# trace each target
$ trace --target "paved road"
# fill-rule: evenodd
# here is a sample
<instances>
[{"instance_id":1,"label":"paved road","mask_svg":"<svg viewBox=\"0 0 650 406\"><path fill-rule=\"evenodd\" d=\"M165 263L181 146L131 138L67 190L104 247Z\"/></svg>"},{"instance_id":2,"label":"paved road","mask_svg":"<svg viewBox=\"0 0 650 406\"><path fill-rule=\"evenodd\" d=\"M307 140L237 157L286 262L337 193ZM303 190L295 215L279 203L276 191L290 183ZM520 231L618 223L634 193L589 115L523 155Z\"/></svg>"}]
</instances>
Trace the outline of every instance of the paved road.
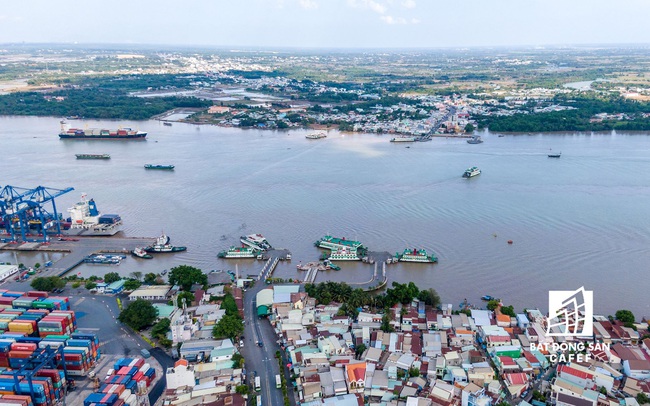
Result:
<instances>
[{"instance_id":1,"label":"paved road","mask_svg":"<svg viewBox=\"0 0 650 406\"><path fill-rule=\"evenodd\" d=\"M275 388L275 376L280 373L279 366L274 353L281 349L277 343L277 338L270 323L265 319L257 318L256 304L255 299L258 292L267 286L261 281L257 281L255 286L247 290L244 295L245 324L244 335L244 346L240 350L245 359L247 376L250 386L254 388L254 372L256 371L261 380L261 389L258 393L262 400L262 404L271 406L282 405L284 401L281 390ZM258 342L262 342L262 347L258 346Z\"/></svg>"},{"instance_id":2,"label":"paved road","mask_svg":"<svg viewBox=\"0 0 650 406\"><path fill-rule=\"evenodd\" d=\"M153 358L157 360L161 366L164 373L160 380L152 387L151 387L148 395L150 404L154 405L160 397L164 391L166 386L166 381L165 377L167 368L173 367L175 362L166 352L159 348L154 348L150 350L150 352Z\"/></svg>"}]
</instances>

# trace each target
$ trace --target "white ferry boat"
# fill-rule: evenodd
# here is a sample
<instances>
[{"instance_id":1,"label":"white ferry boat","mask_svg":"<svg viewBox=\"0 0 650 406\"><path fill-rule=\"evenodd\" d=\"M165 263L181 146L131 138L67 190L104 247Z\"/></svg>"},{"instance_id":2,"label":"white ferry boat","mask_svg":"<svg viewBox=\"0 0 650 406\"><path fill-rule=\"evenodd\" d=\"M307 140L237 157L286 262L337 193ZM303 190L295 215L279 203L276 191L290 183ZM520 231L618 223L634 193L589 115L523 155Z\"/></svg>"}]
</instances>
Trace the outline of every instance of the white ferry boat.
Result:
<instances>
[{"instance_id":1,"label":"white ferry boat","mask_svg":"<svg viewBox=\"0 0 650 406\"><path fill-rule=\"evenodd\" d=\"M478 175L481 174L481 170L477 167L476 166L469 168L463 173L463 177L466 178L470 178Z\"/></svg>"},{"instance_id":2,"label":"white ferry boat","mask_svg":"<svg viewBox=\"0 0 650 406\"><path fill-rule=\"evenodd\" d=\"M348 240L345 237L341 238L334 237L327 235L318 240L313 244L317 247L332 250L346 249L363 250L365 249L360 241Z\"/></svg>"},{"instance_id":3,"label":"white ferry boat","mask_svg":"<svg viewBox=\"0 0 650 406\"><path fill-rule=\"evenodd\" d=\"M332 251L328 259L330 261L353 261L360 260L356 250L346 249L341 249L334 251Z\"/></svg>"},{"instance_id":4,"label":"white ferry boat","mask_svg":"<svg viewBox=\"0 0 650 406\"><path fill-rule=\"evenodd\" d=\"M257 252L254 248L250 247L234 247L234 246L227 250L228 251L223 251L218 254L218 258L254 258L257 256Z\"/></svg>"},{"instance_id":5,"label":"white ferry boat","mask_svg":"<svg viewBox=\"0 0 650 406\"><path fill-rule=\"evenodd\" d=\"M406 248L402 254L396 253L395 257L401 262L413 262L432 263L437 262L437 257L434 255L428 255L426 250L422 249L419 250L415 249L411 250Z\"/></svg>"},{"instance_id":6,"label":"white ferry boat","mask_svg":"<svg viewBox=\"0 0 650 406\"><path fill-rule=\"evenodd\" d=\"M306 135L305 138L310 139L320 139L325 138L328 136L323 132L319 132L317 133L311 133Z\"/></svg>"},{"instance_id":7,"label":"white ferry boat","mask_svg":"<svg viewBox=\"0 0 650 406\"><path fill-rule=\"evenodd\" d=\"M246 245L256 250L266 251L272 249L272 247L268 241L267 241L263 235L259 234L252 234L240 237L241 243Z\"/></svg>"}]
</instances>

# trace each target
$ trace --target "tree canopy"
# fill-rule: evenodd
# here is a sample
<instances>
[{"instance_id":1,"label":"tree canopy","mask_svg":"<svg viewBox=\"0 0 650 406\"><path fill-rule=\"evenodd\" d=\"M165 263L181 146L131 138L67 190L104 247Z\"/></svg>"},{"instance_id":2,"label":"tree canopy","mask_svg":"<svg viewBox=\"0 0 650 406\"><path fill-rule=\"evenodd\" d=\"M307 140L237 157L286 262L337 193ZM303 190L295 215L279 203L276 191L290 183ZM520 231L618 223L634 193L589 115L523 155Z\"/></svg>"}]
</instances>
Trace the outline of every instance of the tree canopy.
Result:
<instances>
[{"instance_id":1,"label":"tree canopy","mask_svg":"<svg viewBox=\"0 0 650 406\"><path fill-rule=\"evenodd\" d=\"M137 280L132 279L128 279L130 280L125 281L124 285L124 289L129 291L137 289L141 286L141 282Z\"/></svg>"},{"instance_id":2,"label":"tree canopy","mask_svg":"<svg viewBox=\"0 0 650 406\"><path fill-rule=\"evenodd\" d=\"M179 308L182 308L185 302L186 306L191 307L195 297L192 293L187 291L183 291L178 294L176 303Z\"/></svg>"},{"instance_id":3,"label":"tree canopy","mask_svg":"<svg viewBox=\"0 0 650 406\"><path fill-rule=\"evenodd\" d=\"M137 331L141 330L153 324L157 317L157 310L150 302L142 299L138 299L129 304L120 314L118 318L119 321L128 325L132 328Z\"/></svg>"},{"instance_id":4,"label":"tree canopy","mask_svg":"<svg viewBox=\"0 0 650 406\"><path fill-rule=\"evenodd\" d=\"M635 322L635 318L633 314L630 310L617 310L615 314L615 318L620 321L624 323L633 323Z\"/></svg>"},{"instance_id":5,"label":"tree canopy","mask_svg":"<svg viewBox=\"0 0 650 406\"><path fill-rule=\"evenodd\" d=\"M218 339L227 338L233 339L244 332L244 326L242 320L239 316L228 315L224 315L218 323L214 326L212 334L214 338Z\"/></svg>"},{"instance_id":6,"label":"tree canopy","mask_svg":"<svg viewBox=\"0 0 650 406\"><path fill-rule=\"evenodd\" d=\"M116 272L110 272L104 275L104 282L109 284L120 280L121 278L121 276Z\"/></svg>"},{"instance_id":7,"label":"tree canopy","mask_svg":"<svg viewBox=\"0 0 650 406\"><path fill-rule=\"evenodd\" d=\"M66 286L66 282L59 277L55 276L48 277L38 277L32 280L30 284L33 289L40 291L44 291L49 292L55 289L61 289Z\"/></svg>"},{"instance_id":8,"label":"tree canopy","mask_svg":"<svg viewBox=\"0 0 650 406\"><path fill-rule=\"evenodd\" d=\"M170 269L169 283L181 286L183 290L188 291L190 290L193 284L199 284L203 286L207 286L207 275L203 273L200 269L186 265L181 265Z\"/></svg>"}]
</instances>

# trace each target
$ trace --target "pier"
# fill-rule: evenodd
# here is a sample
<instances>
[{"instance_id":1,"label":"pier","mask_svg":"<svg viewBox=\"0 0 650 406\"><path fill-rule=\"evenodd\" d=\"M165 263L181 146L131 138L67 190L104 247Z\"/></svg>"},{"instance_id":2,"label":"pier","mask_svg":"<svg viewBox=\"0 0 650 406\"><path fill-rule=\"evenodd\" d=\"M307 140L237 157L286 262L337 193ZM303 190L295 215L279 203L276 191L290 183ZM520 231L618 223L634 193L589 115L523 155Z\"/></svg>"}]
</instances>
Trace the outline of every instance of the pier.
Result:
<instances>
[{"instance_id":1,"label":"pier","mask_svg":"<svg viewBox=\"0 0 650 406\"><path fill-rule=\"evenodd\" d=\"M30 243L16 244L8 243L0 245L1 250L31 251L34 252L55 252L66 253L63 258L54 263L52 266L42 270L39 276L62 276L69 272L83 262L84 258L92 254L105 253L120 253L127 254L131 252L134 248L152 245L156 238L94 237L79 237L77 241L53 241L49 243Z\"/></svg>"},{"instance_id":2,"label":"pier","mask_svg":"<svg viewBox=\"0 0 650 406\"><path fill-rule=\"evenodd\" d=\"M258 275L258 280L263 280L267 279L271 277L277 265L281 258L277 256L273 256L268 259L260 272L259 277Z\"/></svg>"}]
</instances>

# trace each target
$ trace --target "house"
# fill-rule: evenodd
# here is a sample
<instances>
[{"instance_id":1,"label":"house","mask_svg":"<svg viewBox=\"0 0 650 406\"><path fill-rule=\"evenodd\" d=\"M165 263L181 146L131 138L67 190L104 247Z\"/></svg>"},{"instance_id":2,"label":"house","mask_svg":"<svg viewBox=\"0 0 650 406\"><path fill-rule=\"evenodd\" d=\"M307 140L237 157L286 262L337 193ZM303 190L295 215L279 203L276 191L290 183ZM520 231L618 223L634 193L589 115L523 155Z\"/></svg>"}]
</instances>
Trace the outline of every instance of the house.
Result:
<instances>
[{"instance_id":1,"label":"house","mask_svg":"<svg viewBox=\"0 0 650 406\"><path fill-rule=\"evenodd\" d=\"M345 369L347 378L348 390L351 393L357 392L358 393L363 393L365 388L365 383L366 365L365 361L360 363L350 364L345 365Z\"/></svg>"},{"instance_id":2,"label":"house","mask_svg":"<svg viewBox=\"0 0 650 406\"><path fill-rule=\"evenodd\" d=\"M632 360L627 360L623 361L623 371L626 376L636 379L641 380L650 380L650 361L646 360L640 360L634 359Z\"/></svg>"},{"instance_id":3,"label":"house","mask_svg":"<svg viewBox=\"0 0 650 406\"><path fill-rule=\"evenodd\" d=\"M172 287L169 285L154 285L150 286L143 286L137 289L130 294L129 295L129 300L133 300L142 299L152 301L167 301L169 297L168 295Z\"/></svg>"}]
</instances>

